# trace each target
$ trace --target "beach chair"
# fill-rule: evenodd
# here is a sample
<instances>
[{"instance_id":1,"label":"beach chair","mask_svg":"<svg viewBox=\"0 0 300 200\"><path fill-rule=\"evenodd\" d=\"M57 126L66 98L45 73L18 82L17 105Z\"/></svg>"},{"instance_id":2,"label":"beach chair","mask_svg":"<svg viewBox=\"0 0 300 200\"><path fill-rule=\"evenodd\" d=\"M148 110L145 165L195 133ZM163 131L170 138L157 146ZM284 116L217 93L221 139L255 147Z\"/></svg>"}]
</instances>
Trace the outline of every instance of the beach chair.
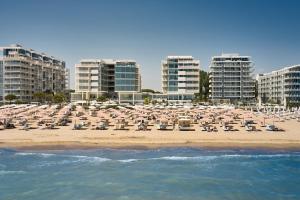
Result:
<instances>
[{"instance_id":1,"label":"beach chair","mask_svg":"<svg viewBox=\"0 0 300 200\"><path fill-rule=\"evenodd\" d=\"M278 131L278 128L274 125L267 125L266 128L267 131Z\"/></svg>"},{"instance_id":2,"label":"beach chair","mask_svg":"<svg viewBox=\"0 0 300 200\"><path fill-rule=\"evenodd\" d=\"M223 130L226 131L230 131L230 127L226 125L224 127L223 125Z\"/></svg>"},{"instance_id":3,"label":"beach chair","mask_svg":"<svg viewBox=\"0 0 300 200\"><path fill-rule=\"evenodd\" d=\"M24 130L27 131L31 128L30 127L27 123L23 125L20 129L20 130Z\"/></svg>"},{"instance_id":4,"label":"beach chair","mask_svg":"<svg viewBox=\"0 0 300 200\"><path fill-rule=\"evenodd\" d=\"M73 129L74 130L81 130L82 128L82 124L74 124Z\"/></svg>"},{"instance_id":5,"label":"beach chair","mask_svg":"<svg viewBox=\"0 0 300 200\"><path fill-rule=\"evenodd\" d=\"M246 131L253 131L253 126L249 125L246 125L245 127Z\"/></svg>"},{"instance_id":6,"label":"beach chair","mask_svg":"<svg viewBox=\"0 0 300 200\"><path fill-rule=\"evenodd\" d=\"M104 121L100 121L96 128L96 130L106 130L107 129L107 125Z\"/></svg>"}]
</instances>

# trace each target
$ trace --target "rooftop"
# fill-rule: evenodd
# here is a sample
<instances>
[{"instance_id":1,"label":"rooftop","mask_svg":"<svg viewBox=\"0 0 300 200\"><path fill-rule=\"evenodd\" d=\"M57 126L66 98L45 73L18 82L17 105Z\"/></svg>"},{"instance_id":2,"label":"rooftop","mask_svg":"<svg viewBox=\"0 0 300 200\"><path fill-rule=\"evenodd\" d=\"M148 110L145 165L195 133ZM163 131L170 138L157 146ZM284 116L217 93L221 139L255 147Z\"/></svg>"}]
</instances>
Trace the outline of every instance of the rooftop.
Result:
<instances>
[{"instance_id":1,"label":"rooftop","mask_svg":"<svg viewBox=\"0 0 300 200\"><path fill-rule=\"evenodd\" d=\"M257 76L265 76L274 74L280 72L291 69L296 67L300 67L300 64L295 64L297 65L294 65L282 68L281 69L272 71L267 73L260 74Z\"/></svg>"},{"instance_id":2,"label":"rooftop","mask_svg":"<svg viewBox=\"0 0 300 200\"><path fill-rule=\"evenodd\" d=\"M167 56L167 59L195 59L191 56Z\"/></svg>"},{"instance_id":3,"label":"rooftop","mask_svg":"<svg viewBox=\"0 0 300 200\"><path fill-rule=\"evenodd\" d=\"M116 59L118 60L112 59L82 59L81 58L80 63L87 62L96 63L100 63L113 64L114 64L118 62L136 62L135 60L127 59Z\"/></svg>"},{"instance_id":4,"label":"rooftop","mask_svg":"<svg viewBox=\"0 0 300 200\"><path fill-rule=\"evenodd\" d=\"M237 53L223 53L219 56L213 56L213 58L250 58L250 56L241 56Z\"/></svg>"},{"instance_id":5,"label":"rooftop","mask_svg":"<svg viewBox=\"0 0 300 200\"><path fill-rule=\"evenodd\" d=\"M11 44L11 45L4 47L0 47L0 51L4 51L6 49L22 49L30 53L31 54L39 55L44 57L48 57L54 60L60 61L63 62L63 60L49 55L47 55L44 53L43 52L39 53L32 49L31 48L29 49L24 48L22 45L18 44Z\"/></svg>"}]
</instances>

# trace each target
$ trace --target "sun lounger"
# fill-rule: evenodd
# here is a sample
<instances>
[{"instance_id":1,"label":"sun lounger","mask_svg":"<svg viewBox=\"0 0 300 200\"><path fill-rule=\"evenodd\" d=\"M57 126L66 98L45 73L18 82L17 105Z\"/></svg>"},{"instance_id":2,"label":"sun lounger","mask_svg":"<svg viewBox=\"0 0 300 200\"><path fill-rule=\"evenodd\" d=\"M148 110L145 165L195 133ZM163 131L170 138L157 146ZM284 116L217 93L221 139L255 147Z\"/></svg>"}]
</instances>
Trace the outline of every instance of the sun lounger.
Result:
<instances>
[{"instance_id":1,"label":"sun lounger","mask_svg":"<svg viewBox=\"0 0 300 200\"><path fill-rule=\"evenodd\" d=\"M278 131L278 128L276 126L272 125L267 125L266 128L267 131Z\"/></svg>"}]
</instances>

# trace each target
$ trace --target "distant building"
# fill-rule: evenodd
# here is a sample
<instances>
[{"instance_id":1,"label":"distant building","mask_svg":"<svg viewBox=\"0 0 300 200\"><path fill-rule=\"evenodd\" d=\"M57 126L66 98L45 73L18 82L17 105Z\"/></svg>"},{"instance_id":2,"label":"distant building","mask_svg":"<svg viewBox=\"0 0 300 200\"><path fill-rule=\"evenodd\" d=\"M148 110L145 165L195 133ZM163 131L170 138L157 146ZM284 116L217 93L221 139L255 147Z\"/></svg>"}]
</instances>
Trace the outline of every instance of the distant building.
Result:
<instances>
[{"instance_id":1,"label":"distant building","mask_svg":"<svg viewBox=\"0 0 300 200\"><path fill-rule=\"evenodd\" d=\"M258 97L259 103L271 103L280 104L285 106L288 104L298 104L299 106L300 100L300 65L293 65L295 66L286 67L279 70L270 72L271 73L260 74L257 76L258 88Z\"/></svg>"},{"instance_id":2,"label":"distant building","mask_svg":"<svg viewBox=\"0 0 300 200\"><path fill-rule=\"evenodd\" d=\"M3 76L3 96L10 94L16 95L18 99L25 102L30 102L32 99L34 93L39 92L64 92L65 88L65 62L61 60L55 58L42 53L39 53L31 49L26 49L19 45L12 45L8 47L2 47L3 55Z\"/></svg>"},{"instance_id":3,"label":"distant building","mask_svg":"<svg viewBox=\"0 0 300 200\"><path fill-rule=\"evenodd\" d=\"M0 60L0 103L1 103L4 101L3 97L4 99L3 92L3 61L1 57Z\"/></svg>"},{"instance_id":4,"label":"distant building","mask_svg":"<svg viewBox=\"0 0 300 200\"><path fill-rule=\"evenodd\" d=\"M253 63L250 56L241 56L238 54L223 54L220 56L215 56L211 58L210 73L209 81L210 83L210 100L218 102L224 100L230 101L231 103L244 102L255 102L255 80L253 77Z\"/></svg>"},{"instance_id":5,"label":"distant building","mask_svg":"<svg viewBox=\"0 0 300 200\"><path fill-rule=\"evenodd\" d=\"M168 56L165 61L164 59L161 64L162 70L162 90L168 101L173 102L178 102L176 101L185 102L190 102L194 98L194 94L199 92L199 79L200 77L199 73L200 67L200 61L195 59L191 56Z\"/></svg>"},{"instance_id":6,"label":"distant building","mask_svg":"<svg viewBox=\"0 0 300 200\"><path fill-rule=\"evenodd\" d=\"M75 65L75 93L73 93L71 98L73 102L76 101L80 101L93 100L98 98L99 96L104 95L108 96L113 99L121 101L122 100L130 102L135 102L134 98L141 90L141 83L140 66L133 60L123 60L101 59L85 59L81 60L79 64Z\"/></svg>"},{"instance_id":7,"label":"distant building","mask_svg":"<svg viewBox=\"0 0 300 200\"><path fill-rule=\"evenodd\" d=\"M66 90L70 90L70 69L69 68L65 68L65 88Z\"/></svg>"}]
</instances>

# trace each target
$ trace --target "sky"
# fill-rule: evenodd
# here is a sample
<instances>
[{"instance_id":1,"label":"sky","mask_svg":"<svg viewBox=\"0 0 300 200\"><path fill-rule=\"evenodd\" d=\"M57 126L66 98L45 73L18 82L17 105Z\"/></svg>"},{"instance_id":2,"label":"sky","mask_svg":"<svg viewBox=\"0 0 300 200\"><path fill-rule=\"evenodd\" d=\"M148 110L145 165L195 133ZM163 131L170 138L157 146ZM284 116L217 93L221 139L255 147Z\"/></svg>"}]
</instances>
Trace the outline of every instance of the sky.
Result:
<instances>
[{"instance_id":1,"label":"sky","mask_svg":"<svg viewBox=\"0 0 300 200\"><path fill-rule=\"evenodd\" d=\"M164 0L49 0L37 0L15 1L0 0L0 46L6 46L17 43L22 45L26 48L31 48L39 52L43 52L66 61L67 66L71 71L71 87L74 87L74 65L82 59L94 58L133 59L141 66L142 87L161 90L161 61L169 55L191 55L195 58L200 60L201 69L208 71L211 57L225 53L238 53L245 56L251 56L255 66L255 73L263 73L300 63L300 17L299 13L300 1L296 0Z\"/></svg>"}]
</instances>

